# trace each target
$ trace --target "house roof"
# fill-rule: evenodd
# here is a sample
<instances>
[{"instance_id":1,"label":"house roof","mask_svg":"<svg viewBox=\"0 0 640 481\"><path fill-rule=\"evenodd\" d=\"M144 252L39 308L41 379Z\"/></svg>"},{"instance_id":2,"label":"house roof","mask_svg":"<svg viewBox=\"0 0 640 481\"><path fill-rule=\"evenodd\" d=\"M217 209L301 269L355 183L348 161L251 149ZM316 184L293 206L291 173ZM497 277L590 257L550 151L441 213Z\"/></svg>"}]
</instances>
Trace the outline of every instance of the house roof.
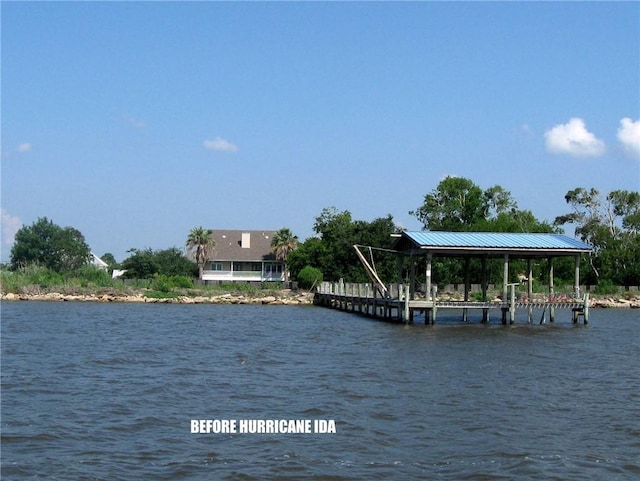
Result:
<instances>
[{"instance_id":1,"label":"house roof","mask_svg":"<svg viewBox=\"0 0 640 481\"><path fill-rule=\"evenodd\" d=\"M254 261L275 260L275 256L271 247L271 241L276 231L254 230L211 230L212 237L215 242L214 248L209 256L209 261Z\"/></svg>"},{"instance_id":2,"label":"house roof","mask_svg":"<svg viewBox=\"0 0 640 481\"><path fill-rule=\"evenodd\" d=\"M543 257L551 255L572 255L592 251L591 246L562 234L536 233L506 233L470 232L414 231L404 231L394 245L396 249L417 254L430 252L435 254L452 255L460 255L499 256L507 254L523 257Z\"/></svg>"},{"instance_id":3,"label":"house roof","mask_svg":"<svg viewBox=\"0 0 640 481\"><path fill-rule=\"evenodd\" d=\"M109 265L92 252L90 252L90 264L101 268L107 268L110 266Z\"/></svg>"}]
</instances>

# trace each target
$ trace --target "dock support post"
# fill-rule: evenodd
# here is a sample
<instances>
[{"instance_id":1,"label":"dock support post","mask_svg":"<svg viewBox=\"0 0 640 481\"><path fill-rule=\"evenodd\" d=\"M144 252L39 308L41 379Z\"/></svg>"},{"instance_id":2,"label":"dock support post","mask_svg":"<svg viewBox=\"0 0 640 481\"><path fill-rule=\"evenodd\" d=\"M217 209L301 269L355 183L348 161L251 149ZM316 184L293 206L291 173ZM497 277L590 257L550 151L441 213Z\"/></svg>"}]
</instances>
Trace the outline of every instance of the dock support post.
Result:
<instances>
[{"instance_id":1,"label":"dock support post","mask_svg":"<svg viewBox=\"0 0 640 481\"><path fill-rule=\"evenodd\" d=\"M464 269L465 269L464 276L464 301L467 302L469 301L470 283L470 258L466 256L465 260L465 264ZM463 307L463 322L468 322L468 309Z\"/></svg>"},{"instance_id":2,"label":"dock support post","mask_svg":"<svg viewBox=\"0 0 640 481\"><path fill-rule=\"evenodd\" d=\"M487 301L487 261L486 257L482 257L481 262L481 279L482 299L483 303ZM482 309L482 323L488 323L488 309Z\"/></svg>"},{"instance_id":3,"label":"dock support post","mask_svg":"<svg viewBox=\"0 0 640 481\"><path fill-rule=\"evenodd\" d=\"M416 261L413 255L410 258L410 262L409 285L409 291L407 291L407 296L412 300L414 299L415 289L416 266Z\"/></svg>"},{"instance_id":4,"label":"dock support post","mask_svg":"<svg viewBox=\"0 0 640 481\"><path fill-rule=\"evenodd\" d=\"M528 322L531 324L533 321L533 308L531 304L532 300L533 292L533 280L532 265L532 261L529 257L527 260L527 302L529 303L528 310Z\"/></svg>"},{"instance_id":5,"label":"dock support post","mask_svg":"<svg viewBox=\"0 0 640 481\"><path fill-rule=\"evenodd\" d=\"M585 292L584 298L583 317L583 322L586 326L589 322L589 294Z\"/></svg>"},{"instance_id":6,"label":"dock support post","mask_svg":"<svg viewBox=\"0 0 640 481\"><path fill-rule=\"evenodd\" d=\"M437 307L436 303L437 291L438 290L437 286L433 286L432 289L432 318L431 325L435 325L437 317Z\"/></svg>"},{"instance_id":7,"label":"dock support post","mask_svg":"<svg viewBox=\"0 0 640 481\"><path fill-rule=\"evenodd\" d=\"M369 311L369 315L375 317L376 313L377 298L378 290L374 287L376 286L372 285L371 290L371 294Z\"/></svg>"},{"instance_id":8,"label":"dock support post","mask_svg":"<svg viewBox=\"0 0 640 481\"><path fill-rule=\"evenodd\" d=\"M385 302L384 314L384 318L388 320L389 319L391 319L391 304L390 306L388 299L386 303ZM389 284L389 292L391 292L391 284Z\"/></svg>"},{"instance_id":9,"label":"dock support post","mask_svg":"<svg viewBox=\"0 0 640 481\"><path fill-rule=\"evenodd\" d=\"M411 289L410 285L406 285L405 287L404 308L404 317L405 323L409 323L413 319L410 319L410 305Z\"/></svg>"},{"instance_id":10,"label":"dock support post","mask_svg":"<svg viewBox=\"0 0 640 481\"><path fill-rule=\"evenodd\" d=\"M549 295L552 303L555 299L554 274L554 258L550 256L549 261ZM549 308L549 317L550 323L554 323L555 319L555 308L552 304Z\"/></svg>"},{"instance_id":11,"label":"dock support post","mask_svg":"<svg viewBox=\"0 0 640 481\"><path fill-rule=\"evenodd\" d=\"M504 253L503 264L503 282L502 299L503 307L508 301L508 289L509 267L509 255ZM502 324L506 325L507 320L506 320L508 308L504 307L502 309Z\"/></svg>"},{"instance_id":12,"label":"dock support post","mask_svg":"<svg viewBox=\"0 0 640 481\"><path fill-rule=\"evenodd\" d=\"M431 272L432 268L432 253L428 253L426 257L426 284L425 288L426 300L429 301L431 300L432 276Z\"/></svg>"},{"instance_id":13,"label":"dock support post","mask_svg":"<svg viewBox=\"0 0 640 481\"><path fill-rule=\"evenodd\" d=\"M507 302L508 292L509 267L509 255L504 253L503 266L503 302Z\"/></svg>"},{"instance_id":14,"label":"dock support post","mask_svg":"<svg viewBox=\"0 0 640 481\"><path fill-rule=\"evenodd\" d=\"M365 284L365 296L364 307L365 315L369 316L369 284L367 284L369 283Z\"/></svg>"},{"instance_id":15,"label":"dock support post","mask_svg":"<svg viewBox=\"0 0 640 481\"><path fill-rule=\"evenodd\" d=\"M510 292L509 309L510 317L509 315L510 324L514 324L515 320L515 300L516 302L515 293L515 284L510 284Z\"/></svg>"},{"instance_id":16,"label":"dock support post","mask_svg":"<svg viewBox=\"0 0 640 481\"><path fill-rule=\"evenodd\" d=\"M580 274L580 256L576 254L575 259L575 269L574 290L574 296L575 298L579 298L580 292L580 280L579 282Z\"/></svg>"}]
</instances>

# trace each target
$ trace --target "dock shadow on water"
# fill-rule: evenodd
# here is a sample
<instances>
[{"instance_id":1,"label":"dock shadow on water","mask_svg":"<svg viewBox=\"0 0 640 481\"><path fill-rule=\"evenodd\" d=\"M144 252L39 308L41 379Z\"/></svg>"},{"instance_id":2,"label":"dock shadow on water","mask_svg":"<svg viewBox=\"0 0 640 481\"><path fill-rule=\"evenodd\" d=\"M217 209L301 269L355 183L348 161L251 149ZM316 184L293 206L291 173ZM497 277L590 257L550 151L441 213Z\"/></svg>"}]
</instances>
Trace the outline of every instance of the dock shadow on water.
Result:
<instances>
[{"instance_id":1,"label":"dock shadow on water","mask_svg":"<svg viewBox=\"0 0 640 481\"><path fill-rule=\"evenodd\" d=\"M639 310L596 310L588 327L564 319L543 326L518 319L514 326L502 326L498 319L484 326L471 316L466 324L456 315L439 317L436 326L396 324L317 307L110 304L9 302L2 305L2 479L29 479L288 480L453 479L637 479L640 475L640 435ZM334 420L336 433L191 433L190 420Z\"/></svg>"}]
</instances>

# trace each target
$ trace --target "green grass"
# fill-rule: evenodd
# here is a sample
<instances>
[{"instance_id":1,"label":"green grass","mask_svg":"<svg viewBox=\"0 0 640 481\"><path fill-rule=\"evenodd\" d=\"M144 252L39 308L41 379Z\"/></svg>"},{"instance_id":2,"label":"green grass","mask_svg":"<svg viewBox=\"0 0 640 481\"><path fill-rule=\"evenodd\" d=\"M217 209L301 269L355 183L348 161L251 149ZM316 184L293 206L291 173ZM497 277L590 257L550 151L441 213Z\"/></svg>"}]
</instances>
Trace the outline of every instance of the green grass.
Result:
<instances>
[{"instance_id":1,"label":"green grass","mask_svg":"<svg viewBox=\"0 0 640 481\"><path fill-rule=\"evenodd\" d=\"M150 279L133 280L125 282L120 279L112 279L107 271L91 266L87 266L72 272L62 274L51 271L47 268L35 265L31 265L14 271L4 269L0 271L0 291L4 293L25 294L37 294L49 292L58 292L66 294L91 294L107 291L129 292L144 291L144 296L151 298L175 298L181 296L208 296L228 293L250 297L260 295L273 295L281 289L281 285L277 283L228 283L217 285L196 286L193 279L185 276L174 276L158 275Z\"/></svg>"},{"instance_id":2,"label":"green grass","mask_svg":"<svg viewBox=\"0 0 640 481\"><path fill-rule=\"evenodd\" d=\"M143 297L149 298L152 299L174 299L180 297L180 293L174 292L169 292L157 291L153 290L145 293Z\"/></svg>"}]
</instances>

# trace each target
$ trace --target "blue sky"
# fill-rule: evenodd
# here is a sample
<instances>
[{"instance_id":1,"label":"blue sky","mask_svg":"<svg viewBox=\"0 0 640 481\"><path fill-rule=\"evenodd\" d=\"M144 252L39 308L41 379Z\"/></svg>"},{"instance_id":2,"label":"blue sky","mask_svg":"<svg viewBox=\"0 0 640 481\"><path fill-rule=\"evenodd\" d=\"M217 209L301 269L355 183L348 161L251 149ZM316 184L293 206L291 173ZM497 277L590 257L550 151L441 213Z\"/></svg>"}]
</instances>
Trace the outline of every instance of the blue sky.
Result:
<instances>
[{"instance_id":1,"label":"blue sky","mask_svg":"<svg viewBox=\"0 0 640 481\"><path fill-rule=\"evenodd\" d=\"M350 211L354 218L368 221L390 214L403 228L421 229L410 214L446 175L466 176L484 189L497 184L511 191L521 208L531 210L538 219L550 221L569 210L563 196L573 187L594 187L606 193L615 189L640 190L640 4L636 2L483 2L479 3L431 2L186 2L4 2L2 8L2 260L6 262L15 229L46 216L57 224L80 229L95 254L113 253L120 262L128 249L182 247L192 226L226 229L291 229L303 240L313 234L313 221L326 206Z\"/></svg>"}]
</instances>

